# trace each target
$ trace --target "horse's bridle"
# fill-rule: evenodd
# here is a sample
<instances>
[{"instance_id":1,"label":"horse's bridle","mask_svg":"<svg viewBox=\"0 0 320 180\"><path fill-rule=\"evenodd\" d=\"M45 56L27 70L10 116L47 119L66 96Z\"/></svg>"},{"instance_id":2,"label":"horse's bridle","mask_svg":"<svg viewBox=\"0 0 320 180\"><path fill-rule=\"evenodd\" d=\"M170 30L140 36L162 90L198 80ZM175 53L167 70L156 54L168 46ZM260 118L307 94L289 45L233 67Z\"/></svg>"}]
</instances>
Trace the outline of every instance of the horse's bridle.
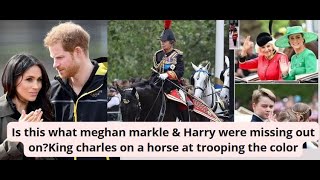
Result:
<instances>
[{"instance_id":1,"label":"horse's bridle","mask_svg":"<svg viewBox=\"0 0 320 180\"><path fill-rule=\"evenodd\" d=\"M229 86L223 85L222 89L223 88L230 89Z\"/></svg>"},{"instance_id":2,"label":"horse's bridle","mask_svg":"<svg viewBox=\"0 0 320 180\"><path fill-rule=\"evenodd\" d=\"M194 90L199 89L203 92L202 93L206 90L208 82L207 84L208 80L209 82L209 77L212 75L208 73L209 72L201 69L203 68L198 69L200 70L195 71L195 73L199 72L198 77L196 77L197 79L198 80L200 76L201 71L202 72L208 75L206 79L205 80L204 85L205 83L205 87L201 88L203 87L195 86ZM206 97L212 95L214 94L207 94L209 95L205 95L202 97Z\"/></svg>"},{"instance_id":3,"label":"horse's bridle","mask_svg":"<svg viewBox=\"0 0 320 180\"><path fill-rule=\"evenodd\" d=\"M212 108L213 111L217 111L216 110L218 106L219 105L221 109L225 109L225 107L223 103L222 105L220 101L217 101L217 103L214 102L214 98L219 99L218 95L216 93L211 86L212 90L212 93L207 95L203 95L202 97L206 97L211 95L212 97L212 102L211 100L212 104L208 107ZM197 86L196 85L195 89L200 89L202 91L202 95L203 94L205 90L206 90L208 86L207 86L209 79L209 77L212 75L208 73L208 71L202 70L202 68L198 69L200 70L194 71L196 72L194 73L199 72L197 79L199 79L200 73L202 72L207 74L208 75L204 83L205 85L205 87L204 88ZM229 87L227 86L222 86L225 88L229 89ZM217 97L214 97L215 96Z\"/></svg>"},{"instance_id":4,"label":"horse's bridle","mask_svg":"<svg viewBox=\"0 0 320 180\"><path fill-rule=\"evenodd\" d=\"M141 105L138 92L136 90L135 95L136 98L138 103L136 105L138 108L138 113L136 115L134 119L136 121L140 119ZM130 102L130 100L126 99L124 98L126 97L122 98L123 103L125 104L129 104ZM131 91L134 89L132 88L128 88L126 89L122 90L124 91ZM126 109L126 113L128 113L128 109Z\"/></svg>"}]
</instances>

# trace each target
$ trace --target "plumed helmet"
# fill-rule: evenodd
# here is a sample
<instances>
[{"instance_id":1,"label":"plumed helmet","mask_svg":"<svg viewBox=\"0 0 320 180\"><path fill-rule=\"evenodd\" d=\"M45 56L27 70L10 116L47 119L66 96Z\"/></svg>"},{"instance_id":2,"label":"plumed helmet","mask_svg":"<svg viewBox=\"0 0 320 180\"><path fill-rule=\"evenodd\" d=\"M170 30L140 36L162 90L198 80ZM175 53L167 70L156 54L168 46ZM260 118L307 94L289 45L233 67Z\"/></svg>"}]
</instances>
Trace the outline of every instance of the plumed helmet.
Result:
<instances>
[{"instance_id":1,"label":"plumed helmet","mask_svg":"<svg viewBox=\"0 0 320 180\"><path fill-rule=\"evenodd\" d=\"M164 20L164 29L160 36L160 40L163 41L176 41L173 31L170 28L172 21L170 20Z\"/></svg>"}]
</instances>

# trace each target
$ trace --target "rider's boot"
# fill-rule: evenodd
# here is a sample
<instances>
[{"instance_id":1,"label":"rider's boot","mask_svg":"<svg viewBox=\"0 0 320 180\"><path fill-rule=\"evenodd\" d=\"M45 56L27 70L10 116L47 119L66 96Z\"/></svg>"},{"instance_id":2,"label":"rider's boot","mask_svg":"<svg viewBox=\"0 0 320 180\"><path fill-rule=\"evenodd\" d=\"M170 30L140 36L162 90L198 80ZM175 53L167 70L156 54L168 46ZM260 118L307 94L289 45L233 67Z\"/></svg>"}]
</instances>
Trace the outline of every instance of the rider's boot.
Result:
<instances>
[{"instance_id":1,"label":"rider's boot","mask_svg":"<svg viewBox=\"0 0 320 180\"><path fill-rule=\"evenodd\" d=\"M183 122L187 122L191 121L191 117L189 115L189 110L187 109L180 111L181 117Z\"/></svg>"}]
</instances>

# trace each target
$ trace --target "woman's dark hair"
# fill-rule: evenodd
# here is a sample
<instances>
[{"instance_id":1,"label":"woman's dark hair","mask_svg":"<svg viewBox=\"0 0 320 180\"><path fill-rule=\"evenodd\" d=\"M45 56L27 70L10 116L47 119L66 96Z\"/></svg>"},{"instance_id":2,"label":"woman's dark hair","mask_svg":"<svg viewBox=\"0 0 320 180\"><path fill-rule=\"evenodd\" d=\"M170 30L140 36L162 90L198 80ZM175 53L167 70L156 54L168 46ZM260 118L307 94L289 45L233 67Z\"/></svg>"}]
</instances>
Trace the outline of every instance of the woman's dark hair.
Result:
<instances>
[{"instance_id":1,"label":"woman's dark hair","mask_svg":"<svg viewBox=\"0 0 320 180\"><path fill-rule=\"evenodd\" d=\"M39 67L41 71L42 75L42 86L37 97L35 101L31 102L28 102L27 109L27 113L36 109L41 108L43 112L42 116L44 121L54 121L53 111L53 107L49 99L50 87L51 87L48 75L42 63L38 59L31 55L23 53L17 54L11 57L5 66L2 76L2 85L5 93L7 93L7 97L12 99L17 96L17 92L16 88L17 86L16 82L18 78L24 74L28 69L35 65Z\"/></svg>"},{"instance_id":2,"label":"woman's dark hair","mask_svg":"<svg viewBox=\"0 0 320 180\"><path fill-rule=\"evenodd\" d=\"M305 40L304 35L305 34L301 33L298 34L302 34L301 35L303 39L303 43L305 44ZM290 37L291 35L288 36L288 41L290 41ZM290 46L291 48L291 45Z\"/></svg>"}]
</instances>

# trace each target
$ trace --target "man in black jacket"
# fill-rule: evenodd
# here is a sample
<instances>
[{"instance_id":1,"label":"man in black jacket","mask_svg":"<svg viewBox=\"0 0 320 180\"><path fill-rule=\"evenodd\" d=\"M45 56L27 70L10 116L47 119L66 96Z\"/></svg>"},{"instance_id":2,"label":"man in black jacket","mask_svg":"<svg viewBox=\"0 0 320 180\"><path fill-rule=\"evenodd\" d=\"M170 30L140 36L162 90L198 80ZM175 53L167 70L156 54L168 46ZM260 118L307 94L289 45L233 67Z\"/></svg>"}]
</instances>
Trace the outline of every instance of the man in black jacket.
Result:
<instances>
[{"instance_id":1,"label":"man in black jacket","mask_svg":"<svg viewBox=\"0 0 320 180\"><path fill-rule=\"evenodd\" d=\"M48 33L44 40L44 46L48 48L50 55L53 59L53 67L57 70L59 75L55 77L52 83L51 100L54 106L56 120L66 122L107 122L107 67L105 63L99 63L89 58L89 51L90 35L79 25L75 24L72 22L65 22L53 27ZM106 158L74 158L77 159L113 159L108 157Z\"/></svg>"}]
</instances>

